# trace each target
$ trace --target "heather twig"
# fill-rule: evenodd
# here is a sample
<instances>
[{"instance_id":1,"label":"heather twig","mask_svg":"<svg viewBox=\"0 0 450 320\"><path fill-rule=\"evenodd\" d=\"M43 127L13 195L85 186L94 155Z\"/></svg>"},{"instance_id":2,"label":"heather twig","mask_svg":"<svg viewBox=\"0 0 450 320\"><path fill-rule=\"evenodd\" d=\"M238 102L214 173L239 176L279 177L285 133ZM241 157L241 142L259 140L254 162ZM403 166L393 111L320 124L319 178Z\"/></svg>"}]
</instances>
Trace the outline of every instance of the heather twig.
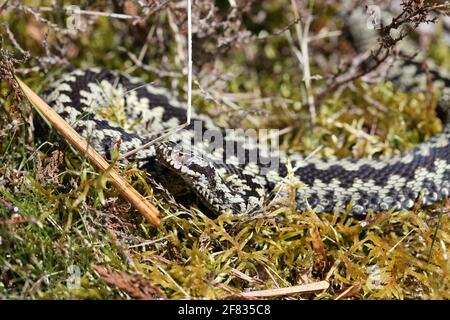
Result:
<instances>
[{"instance_id":1,"label":"heather twig","mask_svg":"<svg viewBox=\"0 0 450 320\"><path fill-rule=\"evenodd\" d=\"M436 11L442 11L450 9L450 4L447 2L443 4L428 3L423 1L410 0L402 2L402 12L392 19L390 23L384 26L382 25L380 29L377 48L369 52L365 52L353 61L346 70L340 70L338 73L331 76L318 96L320 102L328 93L336 91L337 89L378 69L388 58L392 56L397 45L414 30L424 23L436 23L437 17L429 18L430 13ZM394 32L399 30L398 35L393 36Z\"/></svg>"}]
</instances>

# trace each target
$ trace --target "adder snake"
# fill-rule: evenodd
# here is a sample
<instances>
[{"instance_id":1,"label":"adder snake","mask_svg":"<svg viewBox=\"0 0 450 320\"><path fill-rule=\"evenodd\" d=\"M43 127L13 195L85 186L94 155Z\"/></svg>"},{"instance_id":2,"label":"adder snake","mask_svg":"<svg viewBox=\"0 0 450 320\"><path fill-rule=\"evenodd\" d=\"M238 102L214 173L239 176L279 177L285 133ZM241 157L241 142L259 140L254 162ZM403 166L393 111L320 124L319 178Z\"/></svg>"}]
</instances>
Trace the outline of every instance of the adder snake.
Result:
<instances>
[{"instance_id":1,"label":"adder snake","mask_svg":"<svg viewBox=\"0 0 450 320\"><path fill-rule=\"evenodd\" d=\"M193 112L191 125L169 137L171 141L159 142L138 152L133 156L141 167L146 168L154 180L183 185L190 190L215 214L230 210L234 213L249 213L260 207L273 196L275 187L282 182L288 172L287 166L288 160L295 170L295 176L307 186L297 192L297 204L300 211L308 206L319 212L343 211L351 201L350 215L363 215L370 210L375 211L411 209L419 198L422 205L430 205L448 196L450 191L450 123L446 125L442 133L400 155L385 159L346 159L332 160L306 156L279 150L274 147L264 148L253 138L218 127L208 116ZM93 148L107 156L118 141L121 155L148 142L157 133L183 124L186 120L186 104L178 101L167 90L144 83L139 79L115 71L95 69L76 70L65 75L50 85L45 94L48 103L79 132L88 139ZM399 61L386 77L402 89L413 90L425 85L426 77L418 62L408 61ZM450 79L437 72L432 72L434 84L441 91L440 108L446 110L450 103ZM114 122L104 115L111 106L118 106L123 110L126 121L121 123Z\"/></svg>"}]
</instances>

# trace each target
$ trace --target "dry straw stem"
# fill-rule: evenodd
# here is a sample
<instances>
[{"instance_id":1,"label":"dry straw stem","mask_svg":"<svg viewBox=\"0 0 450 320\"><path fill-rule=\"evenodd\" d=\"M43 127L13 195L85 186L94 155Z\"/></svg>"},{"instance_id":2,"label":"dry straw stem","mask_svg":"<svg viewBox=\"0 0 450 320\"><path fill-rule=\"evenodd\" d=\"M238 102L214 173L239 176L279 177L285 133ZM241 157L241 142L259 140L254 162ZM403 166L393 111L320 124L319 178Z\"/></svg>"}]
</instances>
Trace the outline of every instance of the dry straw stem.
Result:
<instances>
[{"instance_id":1,"label":"dry straw stem","mask_svg":"<svg viewBox=\"0 0 450 320\"><path fill-rule=\"evenodd\" d=\"M329 281L319 281L319 282L289 287L283 288L255 291L239 293L239 297L250 298L255 298L272 297L289 295L307 293L315 292L325 290L329 288Z\"/></svg>"},{"instance_id":2,"label":"dry straw stem","mask_svg":"<svg viewBox=\"0 0 450 320\"><path fill-rule=\"evenodd\" d=\"M92 148L88 144L81 136L35 93L23 82L15 76L15 78L18 84L28 99L47 119L56 130L73 146L80 152L86 154L91 162L99 169L105 173L113 185L130 204L144 216L149 222L155 226L160 226L159 212L156 207L151 204L126 181L117 171L113 169L105 159Z\"/></svg>"}]
</instances>

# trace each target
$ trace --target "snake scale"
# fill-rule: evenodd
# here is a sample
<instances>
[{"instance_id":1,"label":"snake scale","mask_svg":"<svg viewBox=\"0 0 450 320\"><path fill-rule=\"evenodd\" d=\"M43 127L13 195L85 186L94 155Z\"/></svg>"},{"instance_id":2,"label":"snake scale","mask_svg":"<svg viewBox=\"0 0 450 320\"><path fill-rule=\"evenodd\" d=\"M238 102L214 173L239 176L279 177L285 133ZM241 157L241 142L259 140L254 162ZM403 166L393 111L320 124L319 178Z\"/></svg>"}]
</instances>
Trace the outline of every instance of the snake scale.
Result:
<instances>
[{"instance_id":1,"label":"snake scale","mask_svg":"<svg viewBox=\"0 0 450 320\"><path fill-rule=\"evenodd\" d=\"M288 173L288 162L294 169L295 177L307 186L297 191L297 204L299 211L309 207L319 213L349 210L350 215L363 216L368 212L411 209L419 199L424 207L445 199L450 193L450 123L447 121L444 131L429 140L397 156L384 159L354 159L348 158L335 160L304 156L300 154L279 150L274 146L262 146L254 136L218 127L208 116L193 111L191 124L182 130L172 134L168 140L156 143L135 153L132 157L143 168L147 170L154 180L179 185L193 192L215 216L230 210L234 213L250 213L262 207L266 201L274 197L274 189L283 182ZM115 71L94 68L86 70L76 70L66 74L49 86L45 93L46 101L67 121L90 142L91 146L103 155L109 156L111 149L117 144L121 155L141 146L155 137L157 133L176 127L186 122L186 103L179 101L166 89L147 84L140 79ZM386 78L405 91L425 89L427 75L422 71L420 62L403 60L396 62L396 67L391 68ZM440 91L439 108L445 111L450 107L450 80L440 70L432 71L433 83ZM111 112L115 107L127 121L111 121Z\"/></svg>"}]
</instances>

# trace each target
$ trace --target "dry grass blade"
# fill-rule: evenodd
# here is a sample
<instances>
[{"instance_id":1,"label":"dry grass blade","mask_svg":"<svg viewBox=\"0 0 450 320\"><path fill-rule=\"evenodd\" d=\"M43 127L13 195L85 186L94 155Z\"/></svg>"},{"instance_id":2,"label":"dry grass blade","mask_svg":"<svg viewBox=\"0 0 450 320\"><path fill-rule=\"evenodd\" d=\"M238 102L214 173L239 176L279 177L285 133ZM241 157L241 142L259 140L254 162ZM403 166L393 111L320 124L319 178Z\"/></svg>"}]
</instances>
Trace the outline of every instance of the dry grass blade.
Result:
<instances>
[{"instance_id":1,"label":"dry grass blade","mask_svg":"<svg viewBox=\"0 0 450 320\"><path fill-rule=\"evenodd\" d=\"M158 210L151 204L126 181L117 171L113 169L105 159L92 148L90 148L87 142L66 122L23 82L16 77L16 81L28 99L47 119L56 130L73 146L79 151L86 154L91 162L99 169L105 172L113 185L121 194L125 198L129 201L131 205L143 215L149 222L155 226L159 226L160 222Z\"/></svg>"},{"instance_id":2,"label":"dry grass blade","mask_svg":"<svg viewBox=\"0 0 450 320\"><path fill-rule=\"evenodd\" d=\"M248 282L251 283L263 284L264 282L263 280L252 277L249 276L236 269L233 268L230 273L232 275L240 279Z\"/></svg>"},{"instance_id":3,"label":"dry grass blade","mask_svg":"<svg viewBox=\"0 0 450 320\"><path fill-rule=\"evenodd\" d=\"M335 299L335 300L339 300L345 298L350 297L353 295L354 295L361 290L361 284L359 283L356 284L351 286L338 295Z\"/></svg>"},{"instance_id":4,"label":"dry grass blade","mask_svg":"<svg viewBox=\"0 0 450 320\"><path fill-rule=\"evenodd\" d=\"M329 288L329 281L321 281L319 282L313 283L295 286L283 288L276 289L260 290L261 291L244 292L239 294L240 297L249 298L254 298L273 297L289 295L315 292L325 290Z\"/></svg>"},{"instance_id":5,"label":"dry grass blade","mask_svg":"<svg viewBox=\"0 0 450 320\"><path fill-rule=\"evenodd\" d=\"M109 268L101 267L103 266L95 265L94 269L103 280L107 283L119 289L124 291L132 297L138 299L148 300L159 299L167 299L167 297L163 291L158 287L154 285L148 280L138 275L132 275L125 272L117 272L113 271Z\"/></svg>"},{"instance_id":6,"label":"dry grass blade","mask_svg":"<svg viewBox=\"0 0 450 320\"><path fill-rule=\"evenodd\" d=\"M5 9L7 5L9 0L6 0L0 7L0 13Z\"/></svg>"}]
</instances>

